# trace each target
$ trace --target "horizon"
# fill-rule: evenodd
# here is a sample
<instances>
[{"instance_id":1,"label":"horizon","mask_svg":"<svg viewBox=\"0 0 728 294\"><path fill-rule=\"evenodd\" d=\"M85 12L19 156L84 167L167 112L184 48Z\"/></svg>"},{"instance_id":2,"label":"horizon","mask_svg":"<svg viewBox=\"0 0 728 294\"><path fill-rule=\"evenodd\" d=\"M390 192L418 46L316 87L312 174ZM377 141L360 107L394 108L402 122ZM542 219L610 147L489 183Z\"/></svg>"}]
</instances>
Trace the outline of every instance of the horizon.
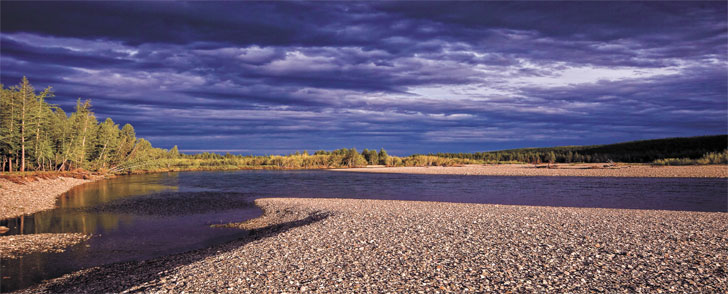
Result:
<instances>
[{"instance_id":1,"label":"horizon","mask_svg":"<svg viewBox=\"0 0 728 294\"><path fill-rule=\"evenodd\" d=\"M337 3L305 2L242 3L2 2L0 33L0 79L5 86L16 85L24 75L38 89L52 86L57 96L47 101L71 111L77 98L90 99L99 120L111 117L117 124L132 123L138 135L158 147L203 152L239 150L238 154L276 154L345 148L383 148L394 155L472 152L574 145L595 145L664 138L728 134L728 4L724 2L613 2L523 3L481 2L447 3L439 2Z\"/></svg>"},{"instance_id":2,"label":"horizon","mask_svg":"<svg viewBox=\"0 0 728 294\"><path fill-rule=\"evenodd\" d=\"M340 148L311 150L303 149L298 149L288 153L280 153L274 154L269 152L267 153L250 153L249 150L188 150L179 149L179 152L184 154L191 155L207 152L223 155L229 153L234 155L251 156L261 156L278 155L283 156L292 154L296 152L307 152L310 154L322 150L328 152L344 148L355 148L359 153L366 149L379 151L380 149L384 149L390 155L403 157L420 154L454 153L477 153L475 152L439 152L421 153L399 154L393 153L383 147L377 148L339 147ZM589 145L570 145L548 146L539 146L533 147L531 146L515 148L478 151L476 152L497 152L514 150L527 149L549 148L564 147L574 147L597 146L620 144L656 140L674 139L687 138L704 137L723 136L728 136L728 134L708 134L710 135L705 135L690 137L670 137L649 139L643 140L611 142L612 143Z\"/></svg>"}]
</instances>

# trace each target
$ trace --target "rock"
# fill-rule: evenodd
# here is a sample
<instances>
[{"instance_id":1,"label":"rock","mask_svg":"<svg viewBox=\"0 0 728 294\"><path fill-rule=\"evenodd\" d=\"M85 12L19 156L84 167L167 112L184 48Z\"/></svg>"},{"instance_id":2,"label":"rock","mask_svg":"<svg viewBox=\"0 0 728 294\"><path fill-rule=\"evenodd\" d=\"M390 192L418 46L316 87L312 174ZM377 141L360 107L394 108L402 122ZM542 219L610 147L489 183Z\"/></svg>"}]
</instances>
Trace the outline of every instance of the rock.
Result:
<instances>
[{"instance_id":1,"label":"rock","mask_svg":"<svg viewBox=\"0 0 728 294\"><path fill-rule=\"evenodd\" d=\"M255 200L266 213L263 217L241 224L229 225L255 231L248 238L202 250L150 260L144 263L132 262L104 266L71 274L22 291L26 293L73 292L132 292L137 289L152 293L169 291L177 293L252 292L386 293L485 292L609 292L728 293L725 247L728 242L725 230L728 226L728 213L520 206L383 200L277 198ZM663 258L667 251L671 258ZM692 242L683 242L689 236Z\"/></svg>"}]
</instances>

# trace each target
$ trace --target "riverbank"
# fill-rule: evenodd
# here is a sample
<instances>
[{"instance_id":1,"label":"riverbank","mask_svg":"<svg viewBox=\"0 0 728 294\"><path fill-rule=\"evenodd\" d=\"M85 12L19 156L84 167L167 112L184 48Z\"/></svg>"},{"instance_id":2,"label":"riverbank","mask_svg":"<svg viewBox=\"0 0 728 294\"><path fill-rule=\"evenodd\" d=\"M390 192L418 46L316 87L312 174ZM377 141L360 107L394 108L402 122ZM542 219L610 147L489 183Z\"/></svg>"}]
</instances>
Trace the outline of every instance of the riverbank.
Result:
<instances>
[{"instance_id":1,"label":"riverbank","mask_svg":"<svg viewBox=\"0 0 728 294\"><path fill-rule=\"evenodd\" d=\"M15 259L31 253L44 252L54 252L59 253L64 251L68 247L82 242L87 240L92 236L79 233L61 233L57 234L51 233L46 233L42 234L18 235L4 236L0 236L0 248L2 248L2 259Z\"/></svg>"},{"instance_id":2,"label":"riverbank","mask_svg":"<svg viewBox=\"0 0 728 294\"><path fill-rule=\"evenodd\" d=\"M14 182L8 179L0 178L0 219L12 218L54 208L58 196L76 186L99 179L95 178L85 179L81 178L65 177L61 177L51 178L38 178L19 183Z\"/></svg>"},{"instance_id":3,"label":"riverbank","mask_svg":"<svg viewBox=\"0 0 728 294\"><path fill-rule=\"evenodd\" d=\"M631 164L623 164L607 167L603 164L557 164L549 168L544 164L536 166L532 164L505 164L501 165L469 165L457 167L371 167L365 168L331 169L336 171L353 172L388 173L429 174L472 175L497 176L564 176L587 177L675 177L698 178L728 178L728 165L704 165L682 166L658 166Z\"/></svg>"},{"instance_id":4,"label":"riverbank","mask_svg":"<svg viewBox=\"0 0 728 294\"><path fill-rule=\"evenodd\" d=\"M513 206L406 201L335 199L280 199L256 199L266 213L264 217L241 224L230 224L251 231L247 238L206 249L146 261L117 264L88 269L64 276L21 291L25 293L64 292L144 292L167 293L194 292L320 292L463 292L468 291L491 292L689 292L718 293L728 291L728 235L728 214L672 211Z\"/></svg>"}]
</instances>

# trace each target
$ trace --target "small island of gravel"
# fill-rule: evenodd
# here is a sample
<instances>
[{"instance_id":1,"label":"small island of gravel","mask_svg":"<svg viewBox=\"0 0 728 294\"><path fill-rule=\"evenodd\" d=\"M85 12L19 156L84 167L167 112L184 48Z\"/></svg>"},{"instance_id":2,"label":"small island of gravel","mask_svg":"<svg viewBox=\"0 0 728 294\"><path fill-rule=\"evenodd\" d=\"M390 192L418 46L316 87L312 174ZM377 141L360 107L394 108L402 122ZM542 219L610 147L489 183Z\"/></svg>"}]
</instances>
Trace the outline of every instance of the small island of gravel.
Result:
<instances>
[{"instance_id":1,"label":"small island of gravel","mask_svg":"<svg viewBox=\"0 0 728 294\"><path fill-rule=\"evenodd\" d=\"M247 238L207 249L145 261L109 265L76 272L21 291L27 293L71 292L85 293L138 291L160 293L204 292L315 292L319 293L382 292L579 292L689 292L718 293L728 291L728 214L670 211L518 206L382 200L314 199L293 199L280 198L255 200L267 213L262 218L230 226L251 230Z\"/></svg>"},{"instance_id":2,"label":"small island of gravel","mask_svg":"<svg viewBox=\"0 0 728 294\"><path fill-rule=\"evenodd\" d=\"M13 259L20 258L27 254L41 252L54 252L59 253L64 251L68 247L82 242L88 240L91 236L79 233L44 233L40 234L20 235L0 236L0 248L2 248L1 259Z\"/></svg>"}]
</instances>

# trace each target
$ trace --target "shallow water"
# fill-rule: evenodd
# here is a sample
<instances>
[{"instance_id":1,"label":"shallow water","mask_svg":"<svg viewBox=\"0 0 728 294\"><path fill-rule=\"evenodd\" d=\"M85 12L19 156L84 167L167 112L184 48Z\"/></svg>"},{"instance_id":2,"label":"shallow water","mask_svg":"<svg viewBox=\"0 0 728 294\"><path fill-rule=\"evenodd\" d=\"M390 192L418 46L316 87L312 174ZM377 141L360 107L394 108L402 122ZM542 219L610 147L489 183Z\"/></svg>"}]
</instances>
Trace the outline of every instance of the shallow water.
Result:
<instances>
[{"instance_id":1,"label":"shallow water","mask_svg":"<svg viewBox=\"0 0 728 294\"><path fill-rule=\"evenodd\" d=\"M203 203L190 211L188 206L182 214L150 213L148 209L105 210L92 208L127 200L138 200L135 205L160 202L144 202L152 195L174 198L177 205L186 198L175 198L203 191L218 192L234 192L233 196L245 202L260 197L334 197L528 205L702 211L728 211L728 181L723 179L679 178L605 178L583 177L503 177L446 175L379 174L321 171L231 171L227 172L188 172L125 176L78 186L58 199L59 208L15 219L1 220L0 224L11 228L10 234L79 232L95 235L92 239L63 253L37 253L15 260L2 260L0 290L4 292L27 287L43 280L84 268L121 261L139 260L197 249L242 237L247 233L238 229L210 228L210 224L237 222L259 216L261 211L255 207L233 206L238 208L220 210L219 205L212 209ZM229 194L225 201L231 201Z\"/></svg>"}]
</instances>

